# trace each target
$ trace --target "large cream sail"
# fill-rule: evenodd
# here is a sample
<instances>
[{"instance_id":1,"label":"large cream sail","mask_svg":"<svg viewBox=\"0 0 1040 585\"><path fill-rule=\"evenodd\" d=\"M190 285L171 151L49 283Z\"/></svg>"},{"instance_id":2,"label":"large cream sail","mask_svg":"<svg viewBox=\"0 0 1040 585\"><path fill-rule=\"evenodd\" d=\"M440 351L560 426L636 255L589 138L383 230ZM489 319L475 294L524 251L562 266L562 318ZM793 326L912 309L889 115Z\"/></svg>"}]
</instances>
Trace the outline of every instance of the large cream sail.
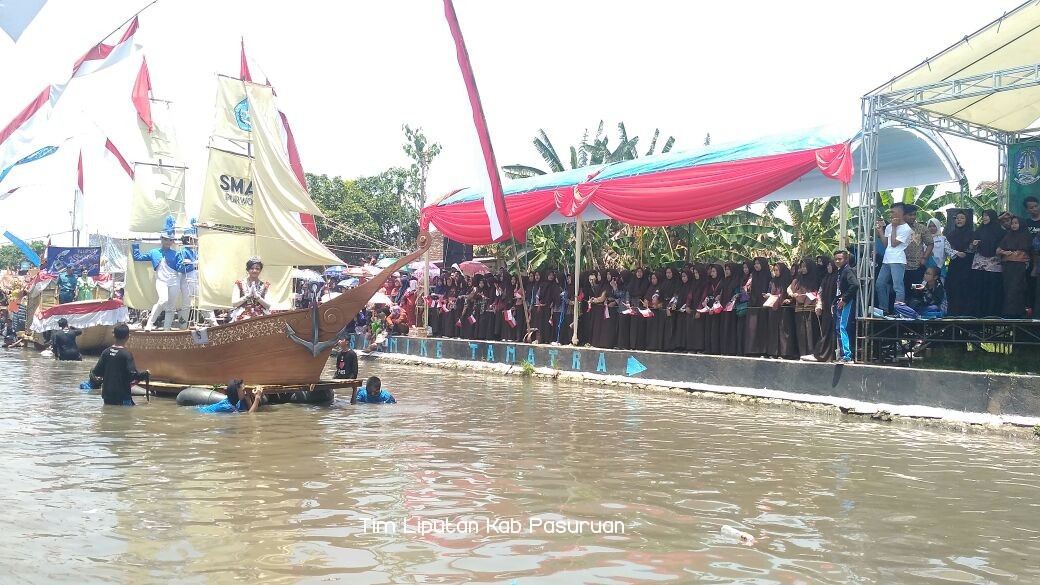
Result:
<instances>
[{"instance_id":1,"label":"large cream sail","mask_svg":"<svg viewBox=\"0 0 1040 585\"><path fill-rule=\"evenodd\" d=\"M217 75L218 87L214 135L224 138L241 141L251 140L252 123L249 105L246 95L245 86L248 82L224 76Z\"/></svg>"},{"instance_id":2,"label":"large cream sail","mask_svg":"<svg viewBox=\"0 0 1040 585\"><path fill-rule=\"evenodd\" d=\"M135 169L134 182L131 205L129 230L136 232L159 232L164 228L165 217L173 215L176 226L188 226L185 210L184 189L184 169L180 167L138 164Z\"/></svg>"},{"instance_id":3,"label":"large cream sail","mask_svg":"<svg viewBox=\"0 0 1040 585\"><path fill-rule=\"evenodd\" d=\"M203 224L224 225L249 228L253 226L255 191L250 169L252 162L249 157L210 147L209 161L204 182L201 207L198 221Z\"/></svg>"},{"instance_id":4,"label":"large cream sail","mask_svg":"<svg viewBox=\"0 0 1040 585\"><path fill-rule=\"evenodd\" d=\"M286 151L282 146L278 129L279 117L270 87L247 83L246 88L251 113L255 159L252 169L254 192L254 228L256 236L256 249L267 264L284 266L341 264L341 260L305 229L292 212L302 212L320 216L321 212L293 174Z\"/></svg>"},{"instance_id":5,"label":"large cream sail","mask_svg":"<svg viewBox=\"0 0 1040 585\"><path fill-rule=\"evenodd\" d=\"M149 158L154 161L161 161L165 162L180 160L180 155L171 108L172 104L169 101L150 99L153 126L150 133L142 121L138 120L138 124L142 134L146 137L145 144Z\"/></svg>"}]
</instances>

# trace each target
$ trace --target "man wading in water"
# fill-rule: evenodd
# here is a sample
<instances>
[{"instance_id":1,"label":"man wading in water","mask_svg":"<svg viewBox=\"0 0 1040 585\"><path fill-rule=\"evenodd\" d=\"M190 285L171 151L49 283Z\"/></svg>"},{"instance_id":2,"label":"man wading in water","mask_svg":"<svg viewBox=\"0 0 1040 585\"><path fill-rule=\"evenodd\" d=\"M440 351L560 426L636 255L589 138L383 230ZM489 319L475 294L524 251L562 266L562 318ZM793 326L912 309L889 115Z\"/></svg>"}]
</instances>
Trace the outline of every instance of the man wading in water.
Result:
<instances>
[{"instance_id":1,"label":"man wading in water","mask_svg":"<svg viewBox=\"0 0 1040 585\"><path fill-rule=\"evenodd\" d=\"M128 326L121 323L112 328L116 343L104 351L91 373L94 377L103 379L102 386L102 397L105 405L113 405L134 406L131 394L131 386L136 382L149 379L149 371L138 372L131 352L124 347L130 333Z\"/></svg>"}]
</instances>

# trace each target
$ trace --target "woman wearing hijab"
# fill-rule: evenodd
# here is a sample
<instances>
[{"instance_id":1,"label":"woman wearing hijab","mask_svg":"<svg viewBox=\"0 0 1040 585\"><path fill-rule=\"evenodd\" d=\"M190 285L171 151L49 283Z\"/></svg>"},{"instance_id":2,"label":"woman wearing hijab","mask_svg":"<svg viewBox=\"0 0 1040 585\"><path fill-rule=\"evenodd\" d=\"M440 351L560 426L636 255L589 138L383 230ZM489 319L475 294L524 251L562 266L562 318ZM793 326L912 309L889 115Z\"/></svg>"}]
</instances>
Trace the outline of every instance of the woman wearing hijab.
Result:
<instances>
[{"instance_id":1,"label":"woman wearing hijab","mask_svg":"<svg viewBox=\"0 0 1040 585\"><path fill-rule=\"evenodd\" d=\"M591 299L595 297L599 288L595 272L589 271L584 273L578 301L575 305L575 315L578 320L579 338L579 346L591 345L592 336L594 324L591 308Z\"/></svg>"},{"instance_id":2,"label":"woman wearing hijab","mask_svg":"<svg viewBox=\"0 0 1040 585\"><path fill-rule=\"evenodd\" d=\"M1026 314L1026 302L1028 290L1027 273L1028 273L1033 236L1030 232L1023 228L1021 218L1013 216L1011 220L1010 228L1000 242L997 249L997 254L1001 259L1002 265L1003 291L1002 316L1009 318L1024 318Z\"/></svg>"},{"instance_id":3,"label":"woman wearing hijab","mask_svg":"<svg viewBox=\"0 0 1040 585\"><path fill-rule=\"evenodd\" d=\"M820 336L821 330L820 323L816 313L819 285L816 273L816 262L806 257L799 263L796 274L788 287L787 292L794 302L794 316L795 334L798 356L804 356L812 354Z\"/></svg>"},{"instance_id":4,"label":"woman wearing hijab","mask_svg":"<svg viewBox=\"0 0 1040 585\"><path fill-rule=\"evenodd\" d=\"M539 343L548 344L556 341L556 328L552 318L554 310L559 308L561 288L556 281L556 274L555 270L549 270L543 280L539 295L543 305L539 314L537 323L532 323L532 327L537 327Z\"/></svg>"},{"instance_id":5,"label":"woman wearing hijab","mask_svg":"<svg viewBox=\"0 0 1040 585\"><path fill-rule=\"evenodd\" d=\"M737 315L736 308L743 282L742 266L733 262L723 265L723 280L721 297L724 311L720 316L720 350L722 355L729 355L733 356L742 355L741 339L737 327Z\"/></svg>"},{"instance_id":6,"label":"woman wearing hijab","mask_svg":"<svg viewBox=\"0 0 1040 585\"><path fill-rule=\"evenodd\" d=\"M721 337L720 333L721 313L717 311L721 307L723 300L722 296L723 268L718 264L711 264L707 271L707 278L703 294L703 298L698 311L704 316L704 350L705 354L717 355L721 353Z\"/></svg>"},{"instance_id":7,"label":"woman wearing hijab","mask_svg":"<svg viewBox=\"0 0 1040 585\"><path fill-rule=\"evenodd\" d=\"M663 347L666 318L665 311L665 304L668 300L663 298L662 284L663 278L663 273L655 272L649 276L649 283L644 301L644 305L651 311L651 316L646 319L646 350L653 351L661 351Z\"/></svg>"},{"instance_id":8,"label":"woman wearing hijab","mask_svg":"<svg viewBox=\"0 0 1040 585\"><path fill-rule=\"evenodd\" d=\"M600 293L591 311L599 316L593 322L593 329L592 345L601 348L613 348L617 340L618 321L617 316L617 302L622 293L618 275L615 271L609 271L606 277L606 282L602 283L599 289Z\"/></svg>"},{"instance_id":9,"label":"woman wearing hijab","mask_svg":"<svg viewBox=\"0 0 1040 585\"><path fill-rule=\"evenodd\" d=\"M768 296L771 276L768 261L763 257L757 257L753 260L751 273L745 284L749 297L747 314L745 320L745 355L752 356L763 356L768 354L768 341L770 337L769 320L770 309L763 306Z\"/></svg>"},{"instance_id":10,"label":"woman wearing hijab","mask_svg":"<svg viewBox=\"0 0 1040 585\"><path fill-rule=\"evenodd\" d=\"M629 348L635 350L646 350L646 320L637 310L645 307L643 300L646 296L649 285L645 269L641 267L636 269L627 288L629 301L634 313L629 316Z\"/></svg>"},{"instance_id":11,"label":"woman wearing hijab","mask_svg":"<svg viewBox=\"0 0 1040 585\"><path fill-rule=\"evenodd\" d=\"M484 289L482 294L484 302L483 308L478 315L477 332L477 339L484 340L494 340L499 339L498 332L496 328L498 304L501 298L501 285L496 278L492 277L486 279Z\"/></svg>"},{"instance_id":12,"label":"woman wearing hijab","mask_svg":"<svg viewBox=\"0 0 1040 585\"><path fill-rule=\"evenodd\" d=\"M835 329L831 308L835 300L838 276L836 268L830 257L823 257L821 278L815 310L815 314L819 320L821 333L812 352L812 357L817 361L833 361L835 357Z\"/></svg>"},{"instance_id":13,"label":"woman wearing hijab","mask_svg":"<svg viewBox=\"0 0 1040 585\"><path fill-rule=\"evenodd\" d=\"M558 276L558 283L560 292L557 303L554 310L553 319L557 334L557 339L560 344L570 344L572 337L573 304L572 299L574 287L572 277L568 272Z\"/></svg>"},{"instance_id":14,"label":"woman wearing hijab","mask_svg":"<svg viewBox=\"0 0 1040 585\"><path fill-rule=\"evenodd\" d=\"M690 273L690 291L685 301L687 308L685 320L685 343L686 351L692 353L703 353L705 349L705 323L704 314L697 311L703 300L707 280L706 275L706 267L702 264L695 264Z\"/></svg>"},{"instance_id":15,"label":"woman wearing hijab","mask_svg":"<svg viewBox=\"0 0 1040 585\"><path fill-rule=\"evenodd\" d=\"M975 249L975 255L971 266L974 282L972 288L975 299L975 307L974 316L979 317L996 317L1001 314L1003 301L1002 266L996 250L1005 233L999 222L997 213L993 210L984 210L981 224L976 232L972 243Z\"/></svg>"},{"instance_id":16,"label":"woman wearing hijab","mask_svg":"<svg viewBox=\"0 0 1040 585\"><path fill-rule=\"evenodd\" d=\"M693 284L688 270L684 269L679 271L679 286L675 295L678 300L678 306L672 311L675 322L673 330L672 348L677 351L687 351L686 335L687 329L687 320L689 313L689 308L688 299L692 290Z\"/></svg>"},{"instance_id":17,"label":"woman wearing hijab","mask_svg":"<svg viewBox=\"0 0 1040 585\"><path fill-rule=\"evenodd\" d=\"M664 270L664 277L661 283L661 301L664 308L662 338L662 351L674 351L674 332L678 317L678 309L681 304L676 296L681 285L674 268L669 267Z\"/></svg>"},{"instance_id":18,"label":"woman wearing hijab","mask_svg":"<svg viewBox=\"0 0 1040 585\"><path fill-rule=\"evenodd\" d=\"M792 338L793 324L792 300L787 293L787 289L792 280L790 271L785 262L778 262L773 266L769 283L770 306L768 310L767 321L767 335L766 352L768 356L776 358L784 358L795 352L796 348Z\"/></svg>"},{"instance_id":19,"label":"woman wearing hijab","mask_svg":"<svg viewBox=\"0 0 1040 585\"><path fill-rule=\"evenodd\" d=\"M948 297L948 314L954 316L967 316L973 313L972 279L973 275L971 268L974 255L971 251L972 242L975 238L972 225L965 211L958 211L954 218L954 224L949 230L946 237L949 260L946 279L946 286Z\"/></svg>"},{"instance_id":20,"label":"woman wearing hijab","mask_svg":"<svg viewBox=\"0 0 1040 585\"><path fill-rule=\"evenodd\" d=\"M631 321L630 290L629 290L633 274L629 271L625 270L620 273L619 281L619 295L617 299L617 309L618 313L617 328L617 339L615 347L619 349L631 349L630 338Z\"/></svg>"}]
</instances>

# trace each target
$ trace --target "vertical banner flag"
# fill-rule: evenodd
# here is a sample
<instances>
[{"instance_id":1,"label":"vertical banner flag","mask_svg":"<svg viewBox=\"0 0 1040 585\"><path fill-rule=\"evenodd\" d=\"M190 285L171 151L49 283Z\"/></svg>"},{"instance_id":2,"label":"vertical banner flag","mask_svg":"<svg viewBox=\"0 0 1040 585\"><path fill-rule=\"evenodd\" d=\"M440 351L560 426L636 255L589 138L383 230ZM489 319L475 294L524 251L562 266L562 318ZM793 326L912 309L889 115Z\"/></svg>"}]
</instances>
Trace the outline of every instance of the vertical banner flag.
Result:
<instances>
[{"instance_id":1,"label":"vertical banner flag","mask_svg":"<svg viewBox=\"0 0 1040 585\"><path fill-rule=\"evenodd\" d=\"M488 217L492 239L498 242L512 235L508 223L501 178L498 171L498 167L492 147L485 117L476 84L474 75L452 0L444 0L445 16L455 42L458 63L466 86L472 110L474 123L481 146L491 187L484 195L484 207Z\"/></svg>"},{"instance_id":2,"label":"vertical banner flag","mask_svg":"<svg viewBox=\"0 0 1040 585\"><path fill-rule=\"evenodd\" d=\"M1008 145L1008 168L1007 172L1008 212L1021 217L1028 217L1024 202L1026 198L1031 196L1040 198L1040 140L1032 140Z\"/></svg>"}]
</instances>

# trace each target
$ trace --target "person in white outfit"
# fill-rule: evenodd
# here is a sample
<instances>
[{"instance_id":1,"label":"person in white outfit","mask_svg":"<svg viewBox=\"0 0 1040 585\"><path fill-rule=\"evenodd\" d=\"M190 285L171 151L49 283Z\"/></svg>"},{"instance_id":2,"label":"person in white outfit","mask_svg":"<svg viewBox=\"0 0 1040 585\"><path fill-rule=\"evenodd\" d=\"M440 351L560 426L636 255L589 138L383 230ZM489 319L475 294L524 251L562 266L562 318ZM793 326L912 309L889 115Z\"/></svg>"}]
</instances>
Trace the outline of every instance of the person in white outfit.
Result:
<instances>
[{"instance_id":1,"label":"person in white outfit","mask_svg":"<svg viewBox=\"0 0 1040 585\"><path fill-rule=\"evenodd\" d=\"M180 275L177 271L178 259L178 252L174 248L174 239L172 230L161 233L161 247L152 249L144 253L140 252L140 242L134 241L131 248L133 260L138 261L150 261L156 274L155 284L158 300L151 310L148 323L144 329L149 330L154 328L154 318L161 311L165 311L164 322L164 330L170 330L172 326L174 315L178 305L178 299L180 292Z\"/></svg>"},{"instance_id":2,"label":"person in white outfit","mask_svg":"<svg viewBox=\"0 0 1040 585\"><path fill-rule=\"evenodd\" d=\"M180 289L182 302L178 313L181 319L185 324L189 324L190 313L198 292L197 229L192 219L192 226L185 231L182 241L183 246L178 255L177 270L180 274ZM210 327L218 324L212 311L208 310L197 309L198 320L204 320Z\"/></svg>"}]
</instances>

